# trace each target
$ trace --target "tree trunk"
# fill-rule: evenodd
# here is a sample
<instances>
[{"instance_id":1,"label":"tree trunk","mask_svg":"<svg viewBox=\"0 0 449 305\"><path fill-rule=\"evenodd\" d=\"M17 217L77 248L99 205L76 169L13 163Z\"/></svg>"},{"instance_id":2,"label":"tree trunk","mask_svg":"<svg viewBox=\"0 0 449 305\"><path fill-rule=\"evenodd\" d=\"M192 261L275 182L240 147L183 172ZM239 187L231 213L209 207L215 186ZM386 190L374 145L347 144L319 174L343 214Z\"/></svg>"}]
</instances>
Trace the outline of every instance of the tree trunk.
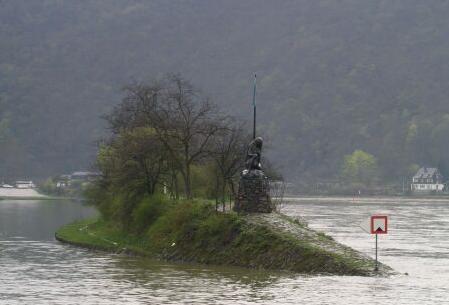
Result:
<instances>
[{"instance_id":1,"label":"tree trunk","mask_svg":"<svg viewBox=\"0 0 449 305\"><path fill-rule=\"evenodd\" d=\"M226 200L225 195L225 191L226 185L225 180L223 177L222 190L222 200L223 208L223 212L225 212L225 204Z\"/></svg>"},{"instance_id":2,"label":"tree trunk","mask_svg":"<svg viewBox=\"0 0 449 305\"><path fill-rule=\"evenodd\" d=\"M218 173L216 173L216 177L215 194L215 210L218 211L218 206L219 190L219 177Z\"/></svg>"},{"instance_id":3,"label":"tree trunk","mask_svg":"<svg viewBox=\"0 0 449 305\"><path fill-rule=\"evenodd\" d=\"M147 194L151 196L154 192L154 190L152 180L150 175L149 172L147 165L145 161L142 161L141 164L142 168L143 166L145 177L145 183Z\"/></svg>"},{"instance_id":4,"label":"tree trunk","mask_svg":"<svg viewBox=\"0 0 449 305\"><path fill-rule=\"evenodd\" d=\"M177 178L176 171L173 170L172 173L172 181L174 189L174 196L177 201L179 198L179 191L178 182Z\"/></svg>"},{"instance_id":5,"label":"tree trunk","mask_svg":"<svg viewBox=\"0 0 449 305\"><path fill-rule=\"evenodd\" d=\"M228 178L228 182L230 187L231 194L230 192L230 209L232 212L232 199L234 199L235 201L236 195L234 183L232 179L233 178L229 179Z\"/></svg>"},{"instance_id":6,"label":"tree trunk","mask_svg":"<svg viewBox=\"0 0 449 305\"><path fill-rule=\"evenodd\" d=\"M187 163L185 169L184 177L185 191L185 195L187 199L191 199L192 198L191 189L191 184L190 169L190 165L191 164Z\"/></svg>"}]
</instances>

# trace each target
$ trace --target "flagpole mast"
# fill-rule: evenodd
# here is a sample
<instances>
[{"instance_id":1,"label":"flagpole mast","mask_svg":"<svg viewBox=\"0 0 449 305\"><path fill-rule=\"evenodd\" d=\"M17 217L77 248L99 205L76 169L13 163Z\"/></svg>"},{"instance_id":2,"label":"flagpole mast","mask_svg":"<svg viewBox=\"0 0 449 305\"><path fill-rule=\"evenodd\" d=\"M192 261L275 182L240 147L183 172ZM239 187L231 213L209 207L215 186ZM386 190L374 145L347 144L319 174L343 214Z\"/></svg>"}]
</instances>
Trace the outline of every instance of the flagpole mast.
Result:
<instances>
[{"instance_id":1,"label":"flagpole mast","mask_svg":"<svg viewBox=\"0 0 449 305\"><path fill-rule=\"evenodd\" d=\"M256 90L257 76L258 75L254 74L254 78L253 95L253 139L257 138L256 137Z\"/></svg>"}]
</instances>

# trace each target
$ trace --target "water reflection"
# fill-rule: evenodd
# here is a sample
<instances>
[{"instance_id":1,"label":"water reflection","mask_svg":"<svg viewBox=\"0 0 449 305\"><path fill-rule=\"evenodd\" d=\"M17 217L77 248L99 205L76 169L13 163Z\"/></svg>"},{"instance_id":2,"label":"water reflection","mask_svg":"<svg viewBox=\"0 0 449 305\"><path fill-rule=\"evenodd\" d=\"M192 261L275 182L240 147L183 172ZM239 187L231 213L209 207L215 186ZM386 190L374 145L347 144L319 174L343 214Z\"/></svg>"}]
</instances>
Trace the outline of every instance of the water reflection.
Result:
<instances>
[{"instance_id":1,"label":"water reflection","mask_svg":"<svg viewBox=\"0 0 449 305\"><path fill-rule=\"evenodd\" d=\"M449 234L447 227L449 220L449 201L402 200L397 203L392 198L359 200L325 199L292 199L284 208L284 213L304 217L309 223L310 227L325 231L336 239L369 255L373 254L374 240L358 227L359 222L373 212L382 212L391 215L391 234L380 237L380 259L400 272L409 272L409 276L402 275L388 278L340 277L330 276L311 276L212 266L173 264L160 261L94 252L58 243L53 238L54 230L62 224L95 214L94 210L72 202L14 201L0 201L0 304L239 304L296 304L306 302L310 304L441 304L449 299Z\"/></svg>"}]
</instances>

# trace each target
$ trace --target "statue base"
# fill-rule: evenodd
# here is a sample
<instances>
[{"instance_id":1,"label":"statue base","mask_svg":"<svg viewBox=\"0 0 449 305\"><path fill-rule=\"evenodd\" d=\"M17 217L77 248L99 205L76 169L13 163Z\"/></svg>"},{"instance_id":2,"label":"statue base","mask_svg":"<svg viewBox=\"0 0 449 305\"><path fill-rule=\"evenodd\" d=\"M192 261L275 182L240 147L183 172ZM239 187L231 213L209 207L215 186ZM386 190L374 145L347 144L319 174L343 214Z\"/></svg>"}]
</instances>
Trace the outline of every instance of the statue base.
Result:
<instances>
[{"instance_id":1,"label":"statue base","mask_svg":"<svg viewBox=\"0 0 449 305\"><path fill-rule=\"evenodd\" d=\"M244 170L241 175L239 185L237 197L235 200L234 211L238 212L257 213L272 213L272 208L269 189L269 180L261 170Z\"/></svg>"}]
</instances>

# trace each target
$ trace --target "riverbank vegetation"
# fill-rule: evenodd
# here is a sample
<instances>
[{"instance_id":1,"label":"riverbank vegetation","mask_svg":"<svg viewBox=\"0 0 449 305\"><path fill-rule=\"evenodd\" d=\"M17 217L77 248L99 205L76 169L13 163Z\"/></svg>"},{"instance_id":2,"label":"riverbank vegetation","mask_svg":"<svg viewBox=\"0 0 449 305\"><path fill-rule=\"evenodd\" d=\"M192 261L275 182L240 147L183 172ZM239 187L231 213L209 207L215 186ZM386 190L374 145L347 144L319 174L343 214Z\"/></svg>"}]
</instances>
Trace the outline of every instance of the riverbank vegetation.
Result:
<instances>
[{"instance_id":1,"label":"riverbank vegetation","mask_svg":"<svg viewBox=\"0 0 449 305\"><path fill-rule=\"evenodd\" d=\"M242 124L235 118L224 114L199 90L181 76L172 74L149 83L134 83L125 87L123 100L105 118L111 133L109 137L100 142L97 163L98 170L102 173L101 178L86 192L90 202L98 207L104 216L112 218L127 228L138 205L146 195L164 194L175 200L181 199L204 198L213 199L222 204L235 196L239 171L244 168L244 159L250 136L245 132ZM273 179L280 179L267 165L264 171ZM265 159L263 164L269 164Z\"/></svg>"},{"instance_id":2,"label":"riverbank vegetation","mask_svg":"<svg viewBox=\"0 0 449 305\"><path fill-rule=\"evenodd\" d=\"M98 169L103 173L101 181L97 186L112 193L134 198L159 192L167 193L171 198L216 197L224 198L226 189L234 190L234 178L242 166L246 145L249 138L235 119L221 113L216 106L195 87L178 75L169 75L149 84L135 83L126 87L124 100L105 118L112 133L111 137L101 143L97 160Z\"/></svg>"},{"instance_id":3,"label":"riverbank vegetation","mask_svg":"<svg viewBox=\"0 0 449 305\"><path fill-rule=\"evenodd\" d=\"M373 260L366 258L350 248L340 245L324 234L308 229L304 223L276 213L261 215L240 215L233 213L217 213L212 203L198 201L171 201L159 196L146 198L137 205L129 230L124 230L114 222L103 220L88 220L66 225L55 234L58 240L89 248L147 256L173 261L223 265L230 265L253 268L260 268L309 273L328 273L346 275L371 275L374 267ZM381 274L385 274L392 270L382 265Z\"/></svg>"}]
</instances>

